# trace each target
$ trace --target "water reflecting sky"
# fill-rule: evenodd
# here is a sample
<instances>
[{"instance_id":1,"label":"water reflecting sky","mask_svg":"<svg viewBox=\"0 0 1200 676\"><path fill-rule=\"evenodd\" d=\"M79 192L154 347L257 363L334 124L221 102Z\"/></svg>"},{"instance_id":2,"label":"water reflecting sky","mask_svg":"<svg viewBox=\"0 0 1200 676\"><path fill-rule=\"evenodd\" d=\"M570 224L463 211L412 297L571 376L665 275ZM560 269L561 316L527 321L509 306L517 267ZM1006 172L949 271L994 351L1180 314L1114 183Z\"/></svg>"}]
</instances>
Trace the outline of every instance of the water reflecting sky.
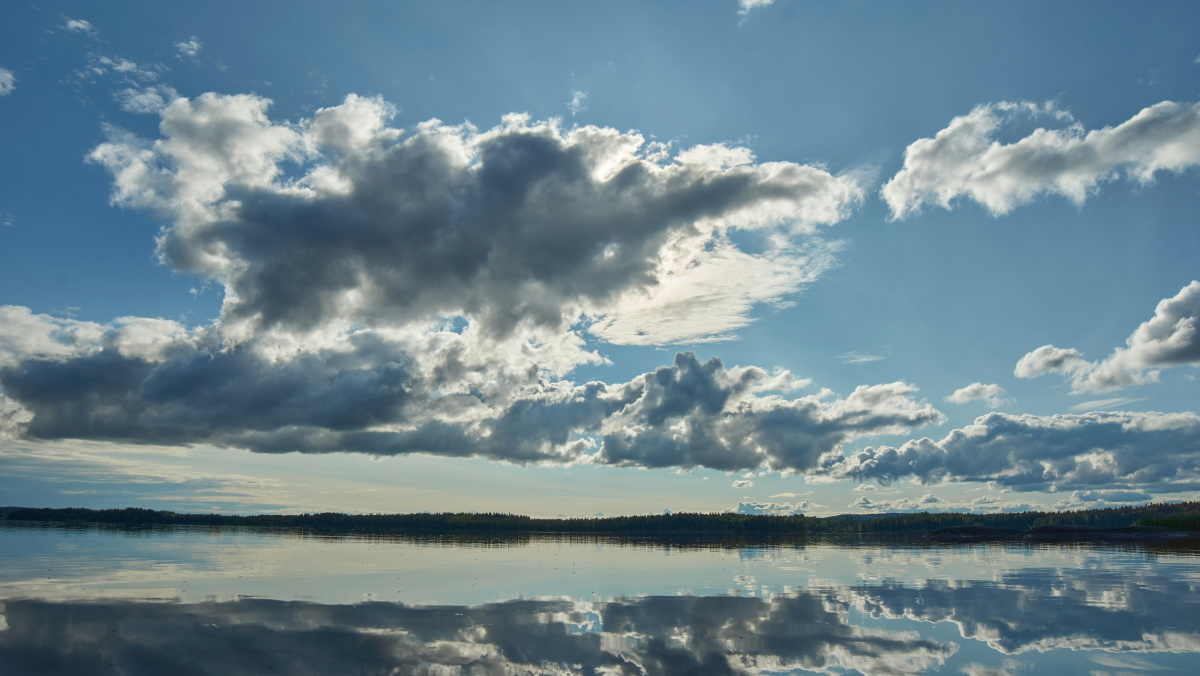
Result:
<instances>
[{"instance_id":1,"label":"water reflecting sky","mask_svg":"<svg viewBox=\"0 0 1200 676\"><path fill-rule=\"evenodd\" d=\"M536 540L490 546L202 529L127 531L0 526L0 665L4 674L258 674L649 674L834 673L1063 674L1192 673L1200 644L1200 556L1185 550L1079 547L869 545L817 543L806 546L701 547Z\"/></svg>"}]
</instances>

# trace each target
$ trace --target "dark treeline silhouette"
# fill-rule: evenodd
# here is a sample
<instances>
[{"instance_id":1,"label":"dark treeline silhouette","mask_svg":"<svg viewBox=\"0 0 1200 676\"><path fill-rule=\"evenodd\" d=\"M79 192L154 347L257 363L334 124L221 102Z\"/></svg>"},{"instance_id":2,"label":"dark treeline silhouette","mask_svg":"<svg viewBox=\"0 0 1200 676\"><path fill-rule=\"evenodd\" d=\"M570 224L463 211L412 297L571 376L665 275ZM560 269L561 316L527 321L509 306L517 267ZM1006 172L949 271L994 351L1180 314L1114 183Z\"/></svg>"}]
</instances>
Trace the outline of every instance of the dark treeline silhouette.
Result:
<instances>
[{"instance_id":1,"label":"dark treeline silhouette","mask_svg":"<svg viewBox=\"0 0 1200 676\"><path fill-rule=\"evenodd\" d=\"M727 536L760 537L837 534L914 534L958 526L977 526L1023 530L1038 526L1061 525L1116 528L1138 524L1200 531L1200 501L1057 512L1033 511L993 514L937 513L930 512L874 515L844 515L828 517L751 515L732 513L681 513L657 515L548 519L501 513L348 514L331 512L288 515L256 515L192 514L136 508L113 509L0 507L0 521L21 522L93 523L132 526L176 525L195 526L229 526L300 530L319 533L340 534L354 533L429 536L464 534L492 535L502 537L543 534L649 537L672 536Z\"/></svg>"}]
</instances>

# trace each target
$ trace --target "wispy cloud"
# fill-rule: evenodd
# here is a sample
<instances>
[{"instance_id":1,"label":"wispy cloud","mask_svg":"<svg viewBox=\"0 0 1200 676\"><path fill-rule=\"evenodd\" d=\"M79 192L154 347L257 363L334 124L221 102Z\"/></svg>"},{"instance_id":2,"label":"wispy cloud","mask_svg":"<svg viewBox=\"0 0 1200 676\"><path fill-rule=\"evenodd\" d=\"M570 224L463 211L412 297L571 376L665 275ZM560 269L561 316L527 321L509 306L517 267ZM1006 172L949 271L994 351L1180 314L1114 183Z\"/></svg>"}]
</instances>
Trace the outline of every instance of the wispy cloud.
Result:
<instances>
[{"instance_id":1,"label":"wispy cloud","mask_svg":"<svg viewBox=\"0 0 1200 676\"><path fill-rule=\"evenodd\" d=\"M588 97L588 92L579 90L572 91L571 98L566 105L572 116L577 115L588 110L586 103Z\"/></svg>"},{"instance_id":2,"label":"wispy cloud","mask_svg":"<svg viewBox=\"0 0 1200 676\"><path fill-rule=\"evenodd\" d=\"M1069 411L1082 412L1104 410L1120 407L1128 404L1146 400L1146 398L1119 397L1113 398L1094 400L1080 403L1069 407Z\"/></svg>"},{"instance_id":3,"label":"wispy cloud","mask_svg":"<svg viewBox=\"0 0 1200 676\"><path fill-rule=\"evenodd\" d=\"M854 351L844 353L838 356L839 360L846 364L864 364L883 360L887 358L887 354L882 352L873 352Z\"/></svg>"}]
</instances>

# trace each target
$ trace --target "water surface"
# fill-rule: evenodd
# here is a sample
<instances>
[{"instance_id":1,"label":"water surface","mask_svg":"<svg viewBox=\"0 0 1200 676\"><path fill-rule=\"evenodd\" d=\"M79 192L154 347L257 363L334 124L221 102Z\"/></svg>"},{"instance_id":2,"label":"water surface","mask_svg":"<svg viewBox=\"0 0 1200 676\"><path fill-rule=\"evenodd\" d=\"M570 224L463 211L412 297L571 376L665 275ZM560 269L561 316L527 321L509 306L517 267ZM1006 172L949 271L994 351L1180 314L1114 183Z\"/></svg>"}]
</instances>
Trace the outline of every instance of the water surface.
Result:
<instances>
[{"instance_id":1,"label":"water surface","mask_svg":"<svg viewBox=\"0 0 1200 676\"><path fill-rule=\"evenodd\" d=\"M734 546L539 539L474 543L317 536L285 532L192 528L127 530L0 525L0 672L7 674L732 674L827 673L1066 674L1193 673L1200 649L1200 555L1186 548L995 545L952 546L843 541Z\"/></svg>"}]
</instances>

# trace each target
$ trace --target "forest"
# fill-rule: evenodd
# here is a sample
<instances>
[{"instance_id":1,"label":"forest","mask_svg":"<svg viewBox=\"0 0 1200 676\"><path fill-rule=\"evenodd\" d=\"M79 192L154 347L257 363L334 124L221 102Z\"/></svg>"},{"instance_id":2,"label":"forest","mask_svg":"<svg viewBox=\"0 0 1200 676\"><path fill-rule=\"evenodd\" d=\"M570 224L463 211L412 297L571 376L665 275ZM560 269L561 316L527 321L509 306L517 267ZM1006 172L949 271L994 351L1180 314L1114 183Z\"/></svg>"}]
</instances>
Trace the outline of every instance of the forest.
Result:
<instances>
[{"instance_id":1,"label":"forest","mask_svg":"<svg viewBox=\"0 0 1200 676\"><path fill-rule=\"evenodd\" d=\"M1200 531L1200 502L1190 501L1057 512L1037 511L989 514L927 512L819 517L802 515L777 516L728 513L697 513L577 518L541 518L501 513L348 514L332 512L293 514L234 515L211 513L181 513L130 507L114 509L1 507L0 521L29 523L106 524L126 526L227 526L294 530L330 534L365 534L427 536L466 534L502 537L544 535L658 537L662 536L717 537L759 537L852 534L918 534L959 525L1024 530L1041 526L1078 526L1114 528L1138 525Z\"/></svg>"}]
</instances>

